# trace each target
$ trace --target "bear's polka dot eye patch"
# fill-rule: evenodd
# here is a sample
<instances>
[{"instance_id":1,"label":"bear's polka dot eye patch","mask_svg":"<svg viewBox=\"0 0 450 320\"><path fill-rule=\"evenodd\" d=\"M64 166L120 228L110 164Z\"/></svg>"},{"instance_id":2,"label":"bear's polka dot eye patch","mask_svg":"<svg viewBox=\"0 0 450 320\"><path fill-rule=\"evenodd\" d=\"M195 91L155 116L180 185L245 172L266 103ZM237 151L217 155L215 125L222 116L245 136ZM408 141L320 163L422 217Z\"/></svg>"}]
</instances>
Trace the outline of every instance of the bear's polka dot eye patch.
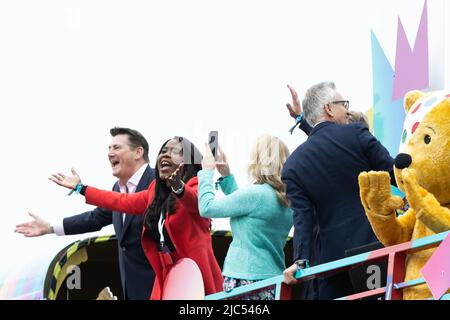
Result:
<instances>
[{"instance_id":1,"label":"bear's polka dot eye patch","mask_svg":"<svg viewBox=\"0 0 450 320\"><path fill-rule=\"evenodd\" d=\"M400 144L400 150L407 144L409 140L414 134L417 129L424 118L433 108L441 103L445 99L450 97L450 93L443 91L438 91L431 93L429 93L417 100L411 107L405 118Z\"/></svg>"}]
</instances>

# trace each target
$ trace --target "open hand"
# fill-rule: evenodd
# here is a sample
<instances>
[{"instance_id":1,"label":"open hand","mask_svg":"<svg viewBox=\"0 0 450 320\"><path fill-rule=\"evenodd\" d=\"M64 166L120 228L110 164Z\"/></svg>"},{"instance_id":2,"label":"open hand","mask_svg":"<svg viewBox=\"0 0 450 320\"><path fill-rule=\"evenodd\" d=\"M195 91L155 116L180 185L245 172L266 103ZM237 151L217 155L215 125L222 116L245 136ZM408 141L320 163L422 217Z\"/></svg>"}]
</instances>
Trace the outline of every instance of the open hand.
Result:
<instances>
[{"instance_id":1,"label":"open hand","mask_svg":"<svg viewBox=\"0 0 450 320\"><path fill-rule=\"evenodd\" d=\"M202 169L207 170L214 170L216 166L215 158L214 157L208 143L205 143L205 152L203 153L202 164Z\"/></svg>"},{"instance_id":2,"label":"open hand","mask_svg":"<svg viewBox=\"0 0 450 320\"><path fill-rule=\"evenodd\" d=\"M288 103L286 105L287 108L291 117L295 119L301 114L302 110L299 98L298 99L298 95L295 89L289 85L286 86L289 88L292 98L292 104Z\"/></svg>"},{"instance_id":3,"label":"open hand","mask_svg":"<svg viewBox=\"0 0 450 320\"><path fill-rule=\"evenodd\" d=\"M360 192L360 197L366 213L387 216L393 214L394 210L402 207L403 203L402 199L398 196L392 196L390 189L390 177L388 173L383 171L378 172L376 171L372 171L368 172L361 172L358 177Z\"/></svg>"},{"instance_id":4,"label":"open hand","mask_svg":"<svg viewBox=\"0 0 450 320\"><path fill-rule=\"evenodd\" d=\"M181 178L182 171L184 164L185 163L180 163L180 164L177 168L166 180L170 187L171 187L175 190L176 190L180 189L183 184L183 182Z\"/></svg>"},{"instance_id":5,"label":"open hand","mask_svg":"<svg viewBox=\"0 0 450 320\"><path fill-rule=\"evenodd\" d=\"M15 232L22 234L27 237L34 237L43 235L51 233L51 227L49 223L38 216L30 212L27 213L34 219L32 221L16 225Z\"/></svg>"},{"instance_id":6,"label":"open hand","mask_svg":"<svg viewBox=\"0 0 450 320\"><path fill-rule=\"evenodd\" d=\"M54 174L48 179L59 185L65 187L69 189L74 189L81 181L80 177L74 169L72 167L71 171L73 176L67 176L61 173Z\"/></svg>"},{"instance_id":7,"label":"open hand","mask_svg":"<svg viewBox=\"0 0 450 320\"><path fill-rule=\"evenodd\" d=\"M405 192L409 204L415 211L417 214L421 209L425 209L426 205L425 197L430 193L418 184L416 170L406 168L402 170L402 176L404 184Z\"/></svg>"},{"instance_id":8,"label":"open hand","mask_svg":"<svg viewBox=\"0 0 450 320\"><path fill-rule=\"evenodd\" d=\"M218 149L218 155L217 159L219 160L215 163L215 165L218 171L221 175L223 177L229 176L230 174L230 168L227 159L226 155L219 146Z\"/></svg>"}]
</instances>

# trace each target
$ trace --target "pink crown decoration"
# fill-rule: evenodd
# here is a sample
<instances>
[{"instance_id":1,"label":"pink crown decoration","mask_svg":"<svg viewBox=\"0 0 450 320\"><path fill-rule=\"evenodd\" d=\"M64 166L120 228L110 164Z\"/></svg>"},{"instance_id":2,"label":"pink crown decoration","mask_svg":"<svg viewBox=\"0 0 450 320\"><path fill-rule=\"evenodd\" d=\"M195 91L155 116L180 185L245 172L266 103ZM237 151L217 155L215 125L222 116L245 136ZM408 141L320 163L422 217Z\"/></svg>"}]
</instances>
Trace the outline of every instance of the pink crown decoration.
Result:
<instances>
[{"instance_id":1,"label":"pink crown decoration","mask_svg":"<svg viewBox=\"0 0 450 320\"><path fill-rule=\"evenodd\" d=\"M425 1L413 50L410 46L402 23L400 17L398 19L397 42L393 88L392 95L392 100L402 99L406 93L413 89L425 89L429 87L429 67L428 44L427 0Z\"/></svg>"}]
</instances>

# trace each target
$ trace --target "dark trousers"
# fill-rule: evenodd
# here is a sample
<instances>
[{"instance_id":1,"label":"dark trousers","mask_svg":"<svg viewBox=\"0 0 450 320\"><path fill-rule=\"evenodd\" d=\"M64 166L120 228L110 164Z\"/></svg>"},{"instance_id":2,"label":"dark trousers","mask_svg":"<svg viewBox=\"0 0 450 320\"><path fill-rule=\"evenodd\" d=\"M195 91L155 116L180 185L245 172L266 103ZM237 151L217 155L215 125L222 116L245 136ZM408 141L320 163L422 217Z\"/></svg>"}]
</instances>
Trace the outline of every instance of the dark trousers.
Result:
<instances>
[{"instance_id":1,"label":"dark trousers","mask_svg":"<svg viewBox=\"0 0 450 320\"><path fill-rule=\"evenodd\" d=\"M343 271L332 276L320 279L317 279L318 296L318 300L330 300L350 295L355 293L352 286L351 280L349 276L348 271Z\"/></svg>"}]
</instances>

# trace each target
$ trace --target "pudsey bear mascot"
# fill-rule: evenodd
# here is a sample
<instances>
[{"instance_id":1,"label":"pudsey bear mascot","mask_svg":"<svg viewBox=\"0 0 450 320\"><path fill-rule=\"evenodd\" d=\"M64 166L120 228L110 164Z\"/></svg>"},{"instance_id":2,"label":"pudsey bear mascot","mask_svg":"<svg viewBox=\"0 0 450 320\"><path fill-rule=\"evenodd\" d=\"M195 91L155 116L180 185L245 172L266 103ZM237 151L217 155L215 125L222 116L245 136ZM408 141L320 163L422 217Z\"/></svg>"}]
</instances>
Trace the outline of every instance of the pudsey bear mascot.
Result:
<instances>
[{"instance_id":1,"label":"pudsey bear mascot","mask_svg":"<svg viewBox=\"0 0 450 320\"><path fill-rule=\"evenodd\" d=\"M397 185L401 191L405 193L410 207L403 215L397 217L396 210L403 206L403 200L398 196L393 196L390 191L390 178L387 172L362 172L359 176L360 195L366 214L377 237L386 247L450 230L450 91L443 91L428 93L417 91L411 91L405 96L404 103L406 115L400 146L400 152L396 158L394 169ZM408 254L406 261L405 282L422 277L420 271L435 250L435 248ZM403 299L424 299L432 296L426 284L403 289Z\"/></svg>"}]
</instances>

